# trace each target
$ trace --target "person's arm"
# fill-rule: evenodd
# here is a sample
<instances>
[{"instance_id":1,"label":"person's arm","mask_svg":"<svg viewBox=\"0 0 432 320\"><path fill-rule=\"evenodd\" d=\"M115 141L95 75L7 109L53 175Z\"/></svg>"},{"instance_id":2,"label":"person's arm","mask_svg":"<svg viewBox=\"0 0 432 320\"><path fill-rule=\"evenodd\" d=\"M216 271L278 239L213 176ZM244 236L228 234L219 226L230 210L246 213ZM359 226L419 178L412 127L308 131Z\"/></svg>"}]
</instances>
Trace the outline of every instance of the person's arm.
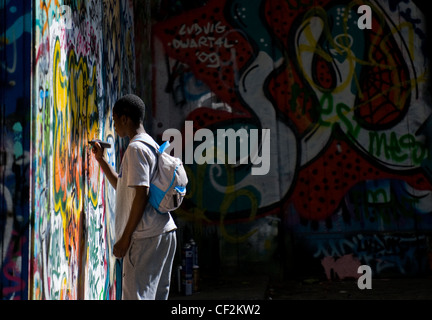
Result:
<instances>
[{"instance_id":1,"label":"person's arm","mask_svg":"<svg viewBox=\"0 0 432 320\"><path fill-rule=\"evenodd\" d=\"M95 157L108 180L115 190L117 185L118 175L112 166L105 160L104 155L104 148L102 148L98 142L95 142L92 148L92 151Z\"/></svg>"},{"instance_id":2,"label":"person's arm","mask_svg":"<svg viewBox=\"0 0 432 320\"><path fill-rule=\"evenodd\" d=\"M124 257L130 245L132 235L141 219L148 201L148 194L149 188L145 186L134 186L136 191L135 196L133 200L129 218L126 225L123 233L121 237L113 247L113 253L116 257L120 258Z\"/></svg>"}]
</instances>

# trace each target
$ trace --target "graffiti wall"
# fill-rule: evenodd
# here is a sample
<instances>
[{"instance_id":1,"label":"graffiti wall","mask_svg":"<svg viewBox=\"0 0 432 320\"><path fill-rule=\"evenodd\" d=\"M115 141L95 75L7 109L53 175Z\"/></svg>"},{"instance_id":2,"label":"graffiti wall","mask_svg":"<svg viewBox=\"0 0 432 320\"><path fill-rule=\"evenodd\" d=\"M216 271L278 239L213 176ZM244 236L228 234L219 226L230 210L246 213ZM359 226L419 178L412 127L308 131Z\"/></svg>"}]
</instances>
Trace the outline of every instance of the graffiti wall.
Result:
<instances>
[{"instance_id":1,"label":"graffiti wall","mask_svg":"<svg viewBox=\"0 0 432 320\"><path fill-rule=\"evenodd\" d=\"M31 96L29 75L31 68L30 55L22 55L21 52L26 51L30 52L32 32L31 3L24 1L18 1L1 0L0 5L0 75L0 125L1 129L0 138L0 299L20 299L27 296L29 239L28 235L29 221L29 202L30 146L30 114L29 105Z\"/></svg>"},{"instance_id":2,"label":"graffiti wall","mask_svg":"<svg viewBox=\"0 0 432 320\"><path fill-rule=\"evenodd\" d=\"M188 164L190 188L186 205L176 213L179 221L192 228L191 233L202 242L208 242L209 234L216 234L216 246L222 264L241 266L250 262L279 262L297 272L311 272L343 278L354 274L360 264L369 264L376 274L394 273L405 275L421 273L431 269L427 261L429 239L432 228L432 189L430 172L431 128L431 105L429 85L429 62L425 17L413 1L363 1L211 0L196 4L194 8L186 8L177 2L176 13L168 12L154 27L154 132L161 137L172 127L182 131L184 141L194 139L194 151L207 159L219 155L217 142L211 140L212 135L193 135L202 128L216 136L219 129L270 129L268 173L253 176L252 158L233 164L214 162ZM237 149L246 142L237 139ZM260 153L268 146L260 144ZM351 266L347 272L340 267ZM188 126L193 122L193 132Z\"/></svg>"},{"instance_id":3,"label":"graffiti wall","mask_svg":"<svg viewBox=\"0 0 432 320\"><path fill-rule=\"evenodd\" d=\"M31 231L30 284L29 299L115 299L118 292L116 288L116 263L111 253L113 242L113 191L103 178L97 163L91 155L88 143L90 139L99 138L112 142L114 147L107 151L108 160L116 167L121 148L115 137L112 121L112 104L120 95L134 90L135 83L134 72L134 52L133 5L131 1L74 1L64 4L60 1L42 1L35 3L35 64L32 113L33 120L32 137L33 150L32 159L32 209L33 221Z\"/></svg>"}]
</instances>

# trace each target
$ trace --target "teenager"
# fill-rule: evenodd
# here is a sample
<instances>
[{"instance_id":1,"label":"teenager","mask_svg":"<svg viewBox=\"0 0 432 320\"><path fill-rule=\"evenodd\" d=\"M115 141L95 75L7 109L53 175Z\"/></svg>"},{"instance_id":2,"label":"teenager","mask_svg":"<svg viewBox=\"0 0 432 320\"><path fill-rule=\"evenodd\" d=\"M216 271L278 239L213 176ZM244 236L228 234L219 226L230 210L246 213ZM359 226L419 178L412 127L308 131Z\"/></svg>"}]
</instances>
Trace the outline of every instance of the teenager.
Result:
<instances>
[{"instance_id":1,"label":"teenager","mask_svg":"<svg viewBox=\"0 0 432 320\"><path fill-rule=\"evenodd\" d=\"M104 157L104 150L97 141L91 150L109 182L116 190L115 221L115 234L116 238L112 253L118 258L123 258L122 300L168 300L172 266L177 243L175 231L177 228L170 213L162 214L158 213L148 201L148 196L151 177L155 171L157 158L154 150L146 144L136 140L145 136L149 137L144 128L145 104L137 95L129 94L119 99L113 107L113 117L115 132L122 138L129 137L129 143L122 159L118 174Z\"/></svg>"}]
</instances>

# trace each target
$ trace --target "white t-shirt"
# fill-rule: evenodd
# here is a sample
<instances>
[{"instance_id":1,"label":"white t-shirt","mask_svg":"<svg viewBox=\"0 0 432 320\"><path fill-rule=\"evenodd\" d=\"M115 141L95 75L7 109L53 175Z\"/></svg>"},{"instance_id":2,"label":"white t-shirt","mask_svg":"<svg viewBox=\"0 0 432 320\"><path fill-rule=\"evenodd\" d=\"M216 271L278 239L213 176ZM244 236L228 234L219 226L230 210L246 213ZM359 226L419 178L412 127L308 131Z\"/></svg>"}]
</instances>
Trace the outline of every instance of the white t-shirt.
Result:
<instances>
[{"instance_id":1,"label":"white t-shirt","mask_svg":"<svg viewBox=\"0 0 432 320\"><path fill-rule=\"evenodd\" d=\"M116 241L118 241L122 235L128 220L133 200L136 192L134 186L150 186L150 179L155 170L157 160L155 151L144 143L140 141L131 140L125 152L121 164L117 182L116 191L115 220ZM141 238L145 238L157 236L166 232L177 229L170 213L164 214L159 214L149 202L145 209L143 216L132 237L136 239ZM142 135L146 135L149 137L145 132L136 136L135 139Z\"/></svg>"}]
</instances>

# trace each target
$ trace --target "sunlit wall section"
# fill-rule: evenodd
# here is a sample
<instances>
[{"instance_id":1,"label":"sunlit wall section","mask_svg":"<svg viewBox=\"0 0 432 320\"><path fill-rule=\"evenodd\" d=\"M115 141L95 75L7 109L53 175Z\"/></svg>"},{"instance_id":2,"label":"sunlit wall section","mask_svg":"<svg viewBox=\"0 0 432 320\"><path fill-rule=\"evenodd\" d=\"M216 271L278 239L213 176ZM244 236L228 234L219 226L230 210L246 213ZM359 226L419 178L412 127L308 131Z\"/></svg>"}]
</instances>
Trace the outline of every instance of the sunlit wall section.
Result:
<instances>
[{"instance_id":1,"label":"sunlit wall section","mask_svg":"<svg viewBox=\"0 0 432 320\"><path fill-rule=\"evenodd\" d=\"M104 180L98 165L91 154L88 141L94 138L112 141L112 148L106 152L109 160L116 167L119 146L116 142L112 122L112 103L120 94L134 89L134 80L133 11L131 1L70 1L64 4L60 1L39 1L35 7L35 47L33 97L33 133L32 142L34 146L32 181L34 199L32 205L33 223L31 233L32 240L30 268L31 285L30 299L114 299L116 295L116 265L111 253L113 242L112 230L114 201L112 188Z\"/></svg>"}]
</instances>

